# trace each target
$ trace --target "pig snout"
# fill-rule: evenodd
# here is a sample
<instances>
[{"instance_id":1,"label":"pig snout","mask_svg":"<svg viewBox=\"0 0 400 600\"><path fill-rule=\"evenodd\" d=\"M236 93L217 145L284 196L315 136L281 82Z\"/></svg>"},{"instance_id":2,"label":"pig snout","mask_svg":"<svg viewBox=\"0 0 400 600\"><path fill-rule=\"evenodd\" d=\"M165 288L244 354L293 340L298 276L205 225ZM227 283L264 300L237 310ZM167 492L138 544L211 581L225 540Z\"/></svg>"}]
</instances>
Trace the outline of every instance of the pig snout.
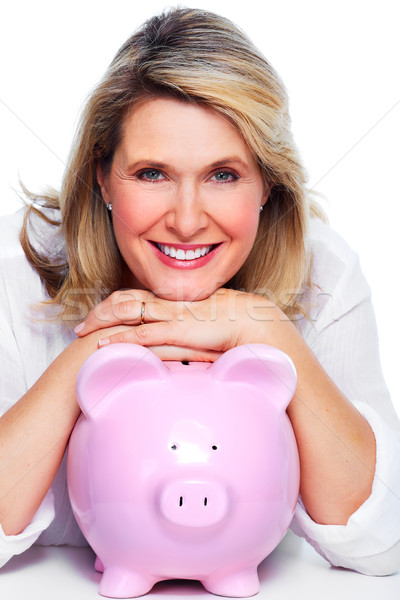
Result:
<instances>
[{"instance_id":1,"label":"pig snout","mask_svg":"<svg viewBox=\"0 0 400 600\"><path fill-rule=\"evenodd\" d=\"M190 527L205 527L215 525L222 521L227 515L229 511L229 497L228 490L222 485L216 482L178 480L166 484L161 491L159 500L161 512L166 519L174 524Z\"/></svg>"}]
</instances>

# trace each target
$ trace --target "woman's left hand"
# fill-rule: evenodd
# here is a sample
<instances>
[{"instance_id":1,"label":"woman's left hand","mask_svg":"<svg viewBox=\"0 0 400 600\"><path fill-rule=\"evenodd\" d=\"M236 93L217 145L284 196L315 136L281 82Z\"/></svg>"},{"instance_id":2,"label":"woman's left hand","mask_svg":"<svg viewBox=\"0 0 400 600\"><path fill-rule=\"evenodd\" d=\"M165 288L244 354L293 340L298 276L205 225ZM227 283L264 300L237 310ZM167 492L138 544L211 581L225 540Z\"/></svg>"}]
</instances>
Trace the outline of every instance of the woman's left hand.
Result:
<instances>
[{"instance_id":1,"label":"woman's left hand","mask_svg":"<svg viewBox=\"0 0 400 600\"><path fill-rule=\"evenodd\" d=\"M81 326L77 328L77 335L82 336L97 330L117 325L132 325L130 329L120 333L104 337L99 343L100 347L109 343L124 342L136 343L151 348L162 360L186 360L213 361L223 352L238 345L257 342L271 344L284 350L283 343L282 328L286 331L290 328L291 334L299 335L295 327L273 303L263 296L221 288L209 297L203 300L191 302L166 300L155 296L152 292L140 290L117 291L91 310ZM141 313L144 302L144 315Z\"/></svg>"}]
</instances>

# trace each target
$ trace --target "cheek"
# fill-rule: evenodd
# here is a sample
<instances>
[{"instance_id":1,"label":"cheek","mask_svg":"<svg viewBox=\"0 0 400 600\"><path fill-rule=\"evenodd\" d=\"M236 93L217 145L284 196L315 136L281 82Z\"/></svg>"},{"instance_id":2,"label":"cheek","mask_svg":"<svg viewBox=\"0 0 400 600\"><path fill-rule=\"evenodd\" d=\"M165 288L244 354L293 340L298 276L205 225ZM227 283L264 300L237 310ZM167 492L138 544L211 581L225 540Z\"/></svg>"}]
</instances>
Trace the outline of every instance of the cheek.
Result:
<instances>
[{"instance_id":1,"label":"cheek","mask_svg":"<svg viewBox=\"0 0 400 600\"><path fill-rule=\"evenodd\" d=\"M258 229L259 216L257 211L252 207L246 206L248 207L239 207L234 211L230 211L230 214L227 214L225 220L225 227L227 231L229 231L231 238L241 245L244 246L252 246Z\"/></svg>"},{"instance_id":2,"label":"cheek","mask_svg":"<svg viewBox=\"0 0 400 600\"><path fill-rule=\"evenodd\" d=\"M126 239L139 236L150 228L161 217L160 208L160 204L152 202L144 194L121 194L113 203L113 212L112 210L114 231L117 239Z\"/></svg>"},{"instance_id":3,"label":"cheek","mask_svg":"<svg viewBox=\"0 0 400 600\"><path fill-rule=\"evenodd\" d=\"M257 181L252 183L243 185L245 189L239 190L228 198L228 202L223 204L223 212L219 212L219 222L234 242L240 245L243 250L248 249L250 250L254 242L257 232L259 223L260 213L259 207L263 196L264 188L262 182Z\"/></svg>"}]
</instances>

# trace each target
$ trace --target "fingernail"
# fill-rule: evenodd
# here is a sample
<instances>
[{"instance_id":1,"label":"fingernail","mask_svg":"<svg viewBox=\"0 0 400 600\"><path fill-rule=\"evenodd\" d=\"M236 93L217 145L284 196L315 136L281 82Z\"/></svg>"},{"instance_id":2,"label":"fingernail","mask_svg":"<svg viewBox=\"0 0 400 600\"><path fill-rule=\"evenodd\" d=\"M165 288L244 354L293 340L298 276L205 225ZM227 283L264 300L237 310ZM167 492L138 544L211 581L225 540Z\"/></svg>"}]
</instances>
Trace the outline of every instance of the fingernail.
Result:
<instances>
[{"instance_id":1,"label":"fingernail","mask_svg":"<svg viewBox=\"0 0 400 600\"><path fill-rule=\"evenodd\" d=\"M103 338L98 341L98 346L101 347L106 345L109 344L110 341L109 338Z\"/></svg>"},{"instance_id":2,"label":"fingernail","mask_svg":"<svg viewBox=\"0 0 400 600\"><path fill-rule=\"evenodd\" d=\"M84 321L83 323L81 323L74 328L74 332L77 334L81 331L82 331L85 325Z\"/></svg>"}]
</instances>

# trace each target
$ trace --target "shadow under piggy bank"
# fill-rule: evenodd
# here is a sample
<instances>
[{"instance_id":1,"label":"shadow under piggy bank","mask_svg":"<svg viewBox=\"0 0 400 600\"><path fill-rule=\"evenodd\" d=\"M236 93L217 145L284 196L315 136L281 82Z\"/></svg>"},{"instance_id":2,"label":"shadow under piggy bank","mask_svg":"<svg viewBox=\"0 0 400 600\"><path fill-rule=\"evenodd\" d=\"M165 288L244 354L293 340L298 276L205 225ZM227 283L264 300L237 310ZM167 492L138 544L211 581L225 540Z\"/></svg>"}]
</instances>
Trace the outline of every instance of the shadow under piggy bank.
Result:
<instances>
[{"instance_id":1,"label":"shadow under piggy bank","mask_svg":"<svg viewBox=\"0 0 400 600\"><path fill-rule=\"evenodd\" d=\"M296 388L296 372L290 357L275 348L260 344L240 346L226 352L213 363L162 362L155 354L143 347L127 343L110 345L94 353L82 367L77 380L77 394L82 413L71 435L68 453L68 482L71 505L82 532L97 555L96 568L103 572L99 590L102 595L117 598L136 597L147 593L157 581L172 579L199 580L209 592L222 596L247 597L259 592L257 566L276 547L290 525L299 492L299 459L294 433L285 410Z\"/></svg>"}]
</instances>

